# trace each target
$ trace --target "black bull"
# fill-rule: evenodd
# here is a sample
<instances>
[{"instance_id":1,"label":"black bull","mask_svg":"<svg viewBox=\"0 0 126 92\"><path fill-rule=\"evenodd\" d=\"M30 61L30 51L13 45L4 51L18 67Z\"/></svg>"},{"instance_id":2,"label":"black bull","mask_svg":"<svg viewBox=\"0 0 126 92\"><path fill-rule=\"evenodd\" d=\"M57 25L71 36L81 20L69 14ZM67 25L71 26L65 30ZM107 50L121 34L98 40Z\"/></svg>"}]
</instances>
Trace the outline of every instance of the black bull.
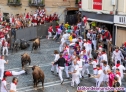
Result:
<instances>
[{"instance_id":1,"label":"black bull","mask_svg":"<svg viewBox=\"0 0 126 92\"><path fill-rule=\"evenodd\" d=\"M15 49L16 51L17 52L20 48L22 50L27 48L31 45L26 41L21 39L22 40L16 39L18 40L15 40L12 46L12 53Z\"/></svg>"}]
</instances>

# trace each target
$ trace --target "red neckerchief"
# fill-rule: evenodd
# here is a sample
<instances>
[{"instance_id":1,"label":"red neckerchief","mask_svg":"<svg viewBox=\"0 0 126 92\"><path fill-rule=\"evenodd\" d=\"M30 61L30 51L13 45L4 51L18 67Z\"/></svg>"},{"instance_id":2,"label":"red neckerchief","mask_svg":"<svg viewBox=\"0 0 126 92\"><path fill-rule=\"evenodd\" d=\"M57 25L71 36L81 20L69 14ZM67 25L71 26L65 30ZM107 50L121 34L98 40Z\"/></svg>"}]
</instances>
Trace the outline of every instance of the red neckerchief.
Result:
<instances>
[{"instance_id":1,"label":"red neckerchief","mask_svg":"<svg viewBox=\"0 0 126 92\"><path fill-rule=\"evenodd\" d=\"M97 60L93 60L96 62L97 64Z\"/></svg>"},{"instance_id":2,"label":"red neckerchief","mask_svg":"<svg viewBox=\"0 0 126 92\"><path fill-rule=\"evenodd\" d=\"M117 74L117 75L121 76L121 73L119 72L115 74Z\"/></svg>"},{"instance_id":3,"label":"red neckerchief","mask_svg":"<svg viewBox=\"0 0 126 92\"><path fill-rule=\"evenodd\" d=\"M66 48L69 48L67 45Z\"/></svg>"},{"instance_id":4,"label":"red neckerchief","mask_svg":"<svg viewBox=\"0 0 126 92\"><path fill-rule=\"evenodd\" d=\"M16 84L18 83L14 82L15 85L18 85Z\"/></svg>"},{"instance_id":5,"label":"red neckerchief","mask_svg":"<svg viewBox=\"0 0 126 92\"><path fill-rule=\"evenodd\" d=\"M107 53L103 52L102 51L102 55Z\"/></svg>"},{"instance_id":6,"label":"red neckerchief","mask_svg":"<svg viewBox=\"0 0 126 92\"><path fill-rule=\"evenodd\" d=\"M92 42L90 40L86 41L90 44L92 44Z\"/></svg>"},{"instance_id":7,"label":"red neckerchief","mask_svg":"<svg viewBox=\"0 0 126 92\"><path fill-rule=\"evenodd\" d=\"M85 51L87 50L83 50L83 53L87 52Z\"/></svg>"},{"instance_id":8,"label":"red neckerchief","mask_svg":"<svg viewBox=\"0 0 126 92\"><path fill-rule=\"evenodd\" d=\"M101 66L99 69L96 70L102 70Z\"/></svg>"},{"instance_id":9,"label":"red neckerchief","mask_svg":"<svg viewBox=\"0 0 126 92\"><path fill-rule=\"evenodd\" d=\"M109 75L113 73L111 72L110 72Z\"/></svg>"},{"instance_id":10,"label":"red neckerchief","mask_svg":"<svg viewBox=\"0 0 126 92\"><path fill-rule=\"evenodd\" d=\"M81 42L81 40L78 41Z\"/></svg>"},{"instance_id":11,"label":"red neckerchief","mask_svg":"<svg viewBox=\"0 0 126 92\"><path fill-rule=\"evenodd\" d=\"M116 50L117 54L119 50Z\"/></svg>"},{"instance_id":12,"label":"red neckerchief","mask_svg":"<svg viewBox=\"0 0 126 92\"><path fill-rule=\"evenodd\" d=\"M102 46L99 46L99 48L102 48Z\"/></svg>"},{"instance_id":13,"label":"red neckerchief","mask_svg":"<svg viewBox=\"0 0 126 92\"><path fill-rule=\"evenodd\" d=\"M80 61L80 59L76 60L79 61Z\"/></svg>"},{"instance_id":14,"label":"red neckerchief","mask_svg":"<svg viewBox=\"0 0 126 92\"><path fill-rule=\"evenodd\" d=\"M121 64L116 64L116 67L119 67L120 65Z\"/></svg>"},{"instance_id":15,"label":"red neckerchief","mask_svg":"<svg viewBox=\"0 0 126 92\"><path fill-rule=\"evenodd\" d=\"M2 81L6 81L6 78L3 78Z\"/></svg>"}]
</instances>

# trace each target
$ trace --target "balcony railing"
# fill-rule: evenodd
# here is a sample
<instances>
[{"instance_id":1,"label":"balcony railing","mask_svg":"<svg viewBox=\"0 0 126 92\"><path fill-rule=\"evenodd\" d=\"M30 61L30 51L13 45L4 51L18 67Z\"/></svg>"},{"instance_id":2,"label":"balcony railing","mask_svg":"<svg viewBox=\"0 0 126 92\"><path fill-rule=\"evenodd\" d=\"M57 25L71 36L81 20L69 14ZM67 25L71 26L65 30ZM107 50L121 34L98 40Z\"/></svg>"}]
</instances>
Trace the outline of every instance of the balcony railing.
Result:
<instances>
[{"instance_id":1,"label":"balcony railing","mask_svg":"<svg viewBox=\"0 0 126 92\"><path fill-rule=\"evenodd\" d=\"M44 3L45 3L44 0L29 0L29 6L40 7L44 7L45 6Z\"/></svg>"},{"instance_id":2,"label":"balcony railing","mask_svg":"<svg viewBox=\"0 0 126 92\"><path fill-rule=\"evenodd\" d=\"M17 6L18 6L22 5L20 1L21 0L8 0L8 5Z\"/></svg>"}]
</instances>

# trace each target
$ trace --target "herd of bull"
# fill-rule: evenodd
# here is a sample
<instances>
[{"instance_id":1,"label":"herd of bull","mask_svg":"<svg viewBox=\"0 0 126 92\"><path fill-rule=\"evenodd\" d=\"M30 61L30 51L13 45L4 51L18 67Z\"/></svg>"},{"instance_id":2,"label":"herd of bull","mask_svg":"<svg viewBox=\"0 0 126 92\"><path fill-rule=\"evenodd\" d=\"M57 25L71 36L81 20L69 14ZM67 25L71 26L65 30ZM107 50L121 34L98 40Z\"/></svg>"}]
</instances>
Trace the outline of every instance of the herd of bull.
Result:
<instances>
[{"instance_id":1,"label":"herd of bull","mask_svg":"<svg viewBox=\"0 0 126 92\"><path fill-rule=\"evenodd\" d=\"M36 66L31 66L32 69L33 70L32 74L33 76L33 80L35 91L37 88L37 84L40 82L42 82L42 87L44 90L44 73L41 69L40 67L35 65ZM22 50L27 48L31 45L27 42L29 41L23 40L15 40L12 47L12 53L15 49L16 53L20 48ZM29 66L26 65L29 64L30 66L31 63L31 59L29 54L27 53L23 53L25 54L21 55L21 59L22 69L27 70L28 67L31 67ZM31 53L32 53L33 50L38 50L36 49L40 48L40 38L39 37L37 38L33 41Z\"/></svg>"}]
</instances>

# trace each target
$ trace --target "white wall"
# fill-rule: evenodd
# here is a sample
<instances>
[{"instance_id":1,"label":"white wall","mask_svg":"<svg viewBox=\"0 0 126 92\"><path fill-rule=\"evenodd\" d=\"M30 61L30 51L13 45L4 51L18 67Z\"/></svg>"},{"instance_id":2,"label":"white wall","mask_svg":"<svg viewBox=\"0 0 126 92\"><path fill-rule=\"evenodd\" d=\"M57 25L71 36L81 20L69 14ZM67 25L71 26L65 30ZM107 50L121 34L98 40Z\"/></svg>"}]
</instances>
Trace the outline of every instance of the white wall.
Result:
<instances>
[{"instance_id":1,"label":"white wall","mask_svg":"<svg viewBox=\"0 0 126 92\"><path fill-rule=\"evenodd\" d=\"M116 1L117 3L117 0L115 0L115 6L112 5L112 0L102 0L102 10L94 10L93 7L93 0L82 0L82 10L87 11L95 12L100 11L104 12L102 13L110 14L110 10L111 11L115 12L116 8L116 4L117 4ZM118 0L118 13L124 15L126 15L126 0Z\"/></svg>"}]
</instances>

